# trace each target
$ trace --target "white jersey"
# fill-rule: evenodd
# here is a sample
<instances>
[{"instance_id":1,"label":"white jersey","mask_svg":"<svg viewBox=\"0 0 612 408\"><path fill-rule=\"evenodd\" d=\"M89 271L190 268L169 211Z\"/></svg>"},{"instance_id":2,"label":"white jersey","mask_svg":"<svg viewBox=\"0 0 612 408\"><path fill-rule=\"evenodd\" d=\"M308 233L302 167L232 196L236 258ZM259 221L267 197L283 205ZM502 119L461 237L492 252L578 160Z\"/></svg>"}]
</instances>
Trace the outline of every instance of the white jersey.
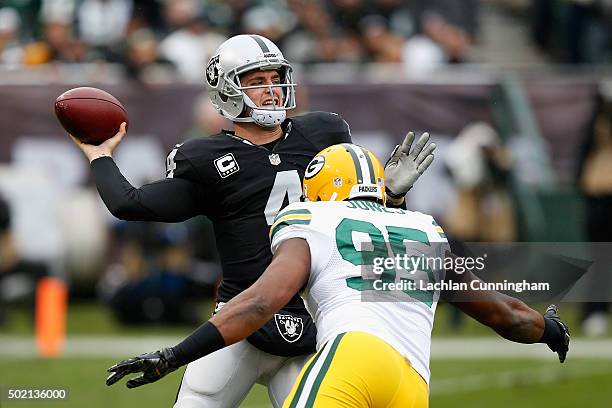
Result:
<instances>
[{"instance_id":1,"label":"white jersey","mask_svg":"<svg viewBox=\"0 0 612 408\"><path fill-rule=\"evenodd\" d=\"M311 268L309 281L301 294L317 328L317 350L340 333L352 331L371 333L384 340L404 356L428 383L430 375L429 365L431 334L439 292L429 285L440 281L442 265L448 244L443 232L431 216L421 213L385 207L373 201L354 201L293 203L279 213L271 229L272 252L284 241L291 238L303 238L308 242L311 253Z\"/></svg>"}]
</instances>

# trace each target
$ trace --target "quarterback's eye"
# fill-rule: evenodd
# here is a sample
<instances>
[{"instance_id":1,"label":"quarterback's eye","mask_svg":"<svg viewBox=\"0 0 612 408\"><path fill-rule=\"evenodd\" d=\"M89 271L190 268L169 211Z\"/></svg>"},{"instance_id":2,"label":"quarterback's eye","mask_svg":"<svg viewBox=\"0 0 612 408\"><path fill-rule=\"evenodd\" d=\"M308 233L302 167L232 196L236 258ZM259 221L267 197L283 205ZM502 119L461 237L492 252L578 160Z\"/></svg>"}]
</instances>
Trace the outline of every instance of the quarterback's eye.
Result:
<instances>
[{"instance_id":1,"label":"quarterback's eye","mask_svg":"<svg viewBox=\"0 0 612 408\"><path fill-rule=\"evenodd\" d=\"M248 80L246 85L249 86L253 86L271 84L279 84L281 80L280 75L276 74L270 77L258 76L253 77Z\"/></svg>"},{"instance_id":2,"label":"quarterback's eye","mask_svg":"<svg viewBox=\"0 0 612 408\"><path fill-rule=\"evenodd\" d=\"M266 84L266 80L263 78L255 78L249 81L248 80L247 86L253 86L264 85Z\"/></svg>"}]
</instances>

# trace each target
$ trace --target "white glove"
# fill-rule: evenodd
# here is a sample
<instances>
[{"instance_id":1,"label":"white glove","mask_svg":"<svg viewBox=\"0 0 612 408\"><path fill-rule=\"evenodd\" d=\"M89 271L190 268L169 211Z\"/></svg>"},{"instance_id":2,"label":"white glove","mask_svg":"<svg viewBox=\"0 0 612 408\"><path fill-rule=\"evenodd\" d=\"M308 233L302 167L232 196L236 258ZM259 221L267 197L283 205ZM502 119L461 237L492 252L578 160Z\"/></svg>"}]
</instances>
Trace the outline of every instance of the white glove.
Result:
<instances>
[{"instance_id":1,"label":"white glove","mask_svg":"<svg viewBox=\"0 0 612 408\"><path fill-rule=\"evenodd\" d=\"M435 143L427 144L429 140L429 133L423 133L411 150L415 136L413 132L409 132L401 145L397 145L385 166L386 184L386 191L387 195L393 198L402 198L429 166L433 161L434 157L433 153L436 147Z\"/></svg>"}]
</instances>

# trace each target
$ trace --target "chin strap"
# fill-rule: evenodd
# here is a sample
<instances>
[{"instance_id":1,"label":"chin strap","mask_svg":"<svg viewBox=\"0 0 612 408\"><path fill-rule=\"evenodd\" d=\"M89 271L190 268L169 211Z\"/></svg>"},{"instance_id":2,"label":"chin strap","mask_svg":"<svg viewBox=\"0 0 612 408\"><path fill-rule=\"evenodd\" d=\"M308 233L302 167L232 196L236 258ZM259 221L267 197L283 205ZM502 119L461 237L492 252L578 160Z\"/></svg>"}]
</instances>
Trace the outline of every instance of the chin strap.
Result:
<instances>
[{"instance_id":1,"label":"chin strap","mask_svg":"<svg viewBox=\"0 0 612 408\"><path fill-rule=\"evenodd\" d=\"M243 94L244 103L250 110L250 118L258 125L264 127L274 127L279 125L285 120L286 116L286 109L269 110L271 109L261 109L245 94Z\"/></svg>"},{"instance_id":2,"label":"chin strap","mask_svg":"<svg viewBox=\"0 0 612 408\"><path fill-rule=\"evenodd\" d=\"M274 127L279 125L285 120L286 116L286 110L270 110L258 109L252 108L250 116L257 125L264 127Z\"/></svg>"}]
</instances>

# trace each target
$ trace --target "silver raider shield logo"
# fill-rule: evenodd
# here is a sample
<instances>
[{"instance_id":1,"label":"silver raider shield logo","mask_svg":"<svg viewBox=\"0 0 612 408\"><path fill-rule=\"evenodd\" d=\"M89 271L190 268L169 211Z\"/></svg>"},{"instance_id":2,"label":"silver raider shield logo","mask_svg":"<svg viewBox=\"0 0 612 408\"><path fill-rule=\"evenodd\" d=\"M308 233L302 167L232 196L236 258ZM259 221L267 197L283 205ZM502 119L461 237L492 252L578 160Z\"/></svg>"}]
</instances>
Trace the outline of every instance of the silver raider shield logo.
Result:
<instances>
[{"instance_id":1,"label":"silver raider shield logo","mask_svg":"<svg viewBox=\"0 0 612 408\"><path fill-rule=\"evenodd\" d=\"M292 343L300 339L303 332L304 325L302 317L297 317L290 315L275 314L275 322L278 330L281 335L286 342Z\"/></svg>"}]
</instances>

